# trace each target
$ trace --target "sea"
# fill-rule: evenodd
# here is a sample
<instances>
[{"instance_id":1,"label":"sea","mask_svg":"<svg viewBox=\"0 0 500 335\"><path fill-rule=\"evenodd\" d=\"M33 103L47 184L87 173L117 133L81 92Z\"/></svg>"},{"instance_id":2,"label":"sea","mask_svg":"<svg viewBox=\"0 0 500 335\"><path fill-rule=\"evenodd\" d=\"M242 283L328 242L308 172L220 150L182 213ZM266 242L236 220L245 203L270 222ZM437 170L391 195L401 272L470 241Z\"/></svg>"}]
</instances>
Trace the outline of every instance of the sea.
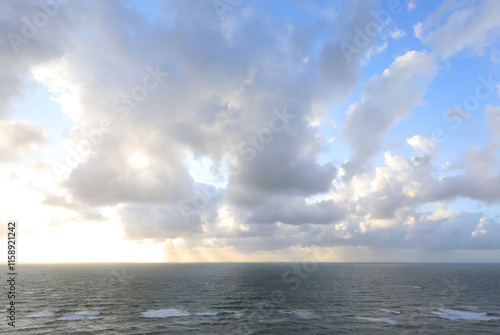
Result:
<instances>
[{"instance_id":1,"label":"sea","mask_svg":"<svg viewBox=\"0 0 500 335\"><path fill-rule=\"evenodd\" d=\"M330 263L303 262L299 263L217 263L171 264L22 264L17 267L15 328L8 325L7 296L9 284L3 279L1 334L267 334L500 334L500 264L418 264Z\"/></svg>"}]
</instances>

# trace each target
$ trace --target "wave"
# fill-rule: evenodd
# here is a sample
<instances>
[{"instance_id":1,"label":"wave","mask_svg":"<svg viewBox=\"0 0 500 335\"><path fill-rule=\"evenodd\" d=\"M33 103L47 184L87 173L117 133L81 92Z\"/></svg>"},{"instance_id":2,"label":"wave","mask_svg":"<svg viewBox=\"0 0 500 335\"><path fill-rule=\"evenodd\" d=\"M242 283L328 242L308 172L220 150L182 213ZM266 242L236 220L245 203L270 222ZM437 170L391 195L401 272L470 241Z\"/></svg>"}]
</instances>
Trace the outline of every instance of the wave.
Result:
<instances>
[{"instance_id":1,"label":"wave","mask_svg":"<svg viewBox=\"0 0 500 335\"><path fill-rule=\"evenodd\" d=\"M147 318L161 318L178 317L182 317L194 315L199 316L214 316L228 314L233 315L238 317L241 316L241 312L237 311L224 311L216 312L210 311L191 313L187 311L179 309L171 308L167 308L169 309L151 310L142 313L143 316Z\"/></svg>"},{"instance_id":2,"label":"wave","mask_svg":"<svg viewBox=\"0 0 500 335\"><path fill-rule=\"evenodd\" d=\"M199 312L201 313L196 313L197 316L215 316L219 314L216 312Z\"/></svg>"},{"instance_id":3,"label":"wave","mask_svg":"<svg viewBox=\"0 0 500 335\"><path fill-rule=\"evenodd\" d=\"M290 315L296 315L300 318L306 319L309 318L315 318L313 311L309 310L295 310L289 311L279 310L280 313Z\"/></svg>"},{"instance_id":4,"label":"wave","mask_svg":"<svg viewBox=\"0 0 500 335\"><path fill-rule=\"evenodd\" d=\"M400 315L401 313L402 312L389 310L387 309L378 309L381 311L394 314L396 315Z\"/></svg>"},{"instance_id":5,"label":"wave","mask_svg":"<svg viewBox=\"0 0 500 335\"><path fill-rule=\"evenodd\" d=\"M483 321L500 320L500 317L496 317L490 316L485 312L474 312L459 310L440 308L438 308L437 311L431 311L439 317L448 319L453 320L458 320L463 319L461 320Z\"/></svg>"},{"instance_id":6,"label":"wave","mask_svg":"<svg viewBox=\"0 0 500 335\"><path fill-rule=\"evenodd\" d=\"M54 312L46 311L40 311L42 312L37 312L27 315L27 317L32 318L40 318L49 317L54 315Z\"/></svg>"},{"instance_id":7,"label":"wave","mask_svg":"<svg viewBox=\"0 0 500 335\"><path fill-rule=\"evenodd\" d=\"M97 312L81 312L83 313L67 314L63 315L63 316L58 318L57 320L65 321L72 320L95 319L92 317L97 316L101 313Z\"/></svg>"},{"instance_id":8,"label":"wave","mask_svg":"<svg viewBox=\"0 0 500 335\"><path fill-rule=\"evenodd\" d=\"M355 316L355 318L364 320L373 322L382 323L396 324L398 322L396 321L391 319L385 318L366 317L359 316Z\"/></svg>"},{"instance_id":9,"label":"wave","mask_svg":"<svg viewBox=\"0 0 500 335\"><path fill-rule=\"evenodd\" d=\"M142 313L144 317L151 318L160 318L177 317L188 316L191 314L188 312L183 310L175 309L163 309L159 310L151 310Z\"/></svg>"}]
</instances>

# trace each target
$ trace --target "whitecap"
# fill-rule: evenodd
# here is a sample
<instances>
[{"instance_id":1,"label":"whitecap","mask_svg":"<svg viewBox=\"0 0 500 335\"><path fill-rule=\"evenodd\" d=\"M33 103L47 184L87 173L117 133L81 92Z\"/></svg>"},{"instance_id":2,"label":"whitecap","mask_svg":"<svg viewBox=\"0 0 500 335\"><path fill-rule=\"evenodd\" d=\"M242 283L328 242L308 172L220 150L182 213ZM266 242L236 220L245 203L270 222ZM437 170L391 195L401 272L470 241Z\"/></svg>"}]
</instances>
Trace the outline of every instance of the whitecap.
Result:
<instances>
[{"instance_id":1,"label":"whitecap","mask_svg":"<svg viewBox=\"0 0 500 335\"><path fill-rule=\"evenodd\" d=\"M238 311L233 311L225 310L218 313L219 314L225 315L228 314L233 315L238 317L242 315L242 313Z\"/></svg>"},{"instance_id":2,"label":"whitecap","mask_svg":"<svg viewBox=\"0 0 500 335\"><path fill-rule=\"evenodd\" d=\"M181 310L175 309L163 309L159 310L151 310L142 313L144 317L151 318L161 318L176 317L189 316L190 314L189 312Z\"/></svg>"},{"instance_id":3,"label":"whitecap","mask_svg":"<svg viewBox=\"0 0 500 335\"><path fill-rule=\"evenodd\" d=\"M219 314L216 312L199 312L201 313L196 313L197 316L215 316Z\"/></svg>"},{"instance_id":4,"label":"whitecap","mask_svg":"<svg viewBox=\"0 0 500 335\"><path fill-rule=\"evenodd\" d=\"M55 313L48 311L40 311L42 312L37 312L27 315L27 317L34 318L38 318L49 317L53 315Z\"/></svg>"},{"instance_id":5,"label":"whitecap","mask_svg":"<svg viewBox=\"0 0 500 335\"><path fill-rule=\"evenodd\" d=\"M396 321L391 319L385 318L366 317L359 316L355 316L355 318L369 321L374 322L381 323L385 323L394 324L398 322Z\"/></svg>"},{"instance_id":6,"label":"whitecap","mask_svg":"<svg viewBox=\"0 0 500 335\"><path fill-rule=\"evenodd\" d=\"M394 311L386 309L378 309L381 311L394 314L396 315L400 315L401 313L398 311Z\"/></svg>"},{"instance_id":7,"label":"whitecap","mask_svg":"<svg viewBox=\"0 0 500 335\"><path fill-rule=\"evenodd\" d=\"M418 286L412 286L412 288L417 289L422 289L422 287Z\"/></svg>"},{"instance_id":8,"label":"whitecap","mask_svg":"<svg viewBox=\"0 0 500 335\"><path fill-rule=\"evenodd\" d=\"M452 320L460 320L458 319L466 320L481 321L500 320L500 317L488 316L486 312L474 312L459 310L448 309L442 308L438 308L438 310L432 312L440 317Z\"/></svg>"}]
</instances>

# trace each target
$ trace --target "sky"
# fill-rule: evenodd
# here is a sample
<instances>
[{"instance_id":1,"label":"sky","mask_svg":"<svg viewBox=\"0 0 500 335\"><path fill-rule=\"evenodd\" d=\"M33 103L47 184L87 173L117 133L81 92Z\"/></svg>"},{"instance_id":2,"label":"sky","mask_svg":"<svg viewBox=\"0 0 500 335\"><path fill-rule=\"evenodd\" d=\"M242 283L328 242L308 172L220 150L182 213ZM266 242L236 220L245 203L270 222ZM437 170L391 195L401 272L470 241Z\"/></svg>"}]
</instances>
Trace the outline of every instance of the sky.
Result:
<instances>
[{"instance_id":1,"label":"sky","mask_svg":"<svg viewBox=\"0 0 500 335\"><path fill-rule=\"evenodd\" d=\"M18 262L260 262L265 261L338 262L499 262L500 252L500 0L285 1L251 0L143 1L5 0L0 2L0 211L4 229L0 230L1 248L6 248L8 220L17 220Z\"/></svg>"}]
</instances>

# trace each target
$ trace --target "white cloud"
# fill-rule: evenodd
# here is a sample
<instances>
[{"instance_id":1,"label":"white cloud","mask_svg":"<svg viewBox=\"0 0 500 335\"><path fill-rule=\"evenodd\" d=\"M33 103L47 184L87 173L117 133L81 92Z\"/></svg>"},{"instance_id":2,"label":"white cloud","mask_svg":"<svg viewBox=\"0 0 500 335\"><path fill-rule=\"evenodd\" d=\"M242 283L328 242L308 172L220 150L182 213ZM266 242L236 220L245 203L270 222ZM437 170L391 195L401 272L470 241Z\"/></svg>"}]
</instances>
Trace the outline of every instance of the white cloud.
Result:
<instances>
[{"instance_id":1,"label":"white cloud","mask_svg":"<svg viewBox=\"0 0 500 335\"><path fill-rule=\"evenodd\" d=\"M500 12L500 2L493 0L486 0L475 3L457 2L448 6L443 5L436 11L440 14L435 17L430 16L430 20L426 22L424 29L425 36L422 36L422 31L415 29L416 35L423 37L423 42L433 47L441 57L447 58L459 52L464 49L470 49L475 53L480 53L489 46L493 45L500 35L500 22L496 13ZM445 24L437 25L437 19L446 13L449 14ZM419 29L423 27L419 23Z\"/></svg>"},{"instance_id":2,"label":"white cloud","mask_svg":"<svg viewBox=\"0 0 500 335\"><path fill-rule=\"evenodd\" d=\"M454 213L452 210L446 209L446 204L444 203L438 203L436 207L435 211L430 214L426 215L424 215L419 219L422 221L436 221L440 220L449 219L453 217Z\"/></svg>"},{"instance_id":3,"label":"white cloud","mask_svg":"<svg viewBox=\"0 0 500 335\"><path fill-rule=\"evenodd\" d=\"M383 53L381 52L385 51L388 45L388 42L385 42L385 43L379 46L377 46L374 48L370 48L366 56L367 59L371 58L373 55Z\"/></svg>"},{"instance_id":4,"label":"white cloud","mask_svg":"<svg viewBox=\"0 0 500 335\"><path fill-rule=\"evenodd\" d=\"M406 142L416 150L417 150L426 155L432 155L437 151L437 147L436 142L433 138L425 138L418 135L416 135L411 138L406 140Z\"/></svg>"},{"instance_id":5,"label":"white cloud","mask_svg":"<svg viewBox=\"0 0 500 335\"><path fill-rule=\"evenodd\" d=\"M410 12L411 11L416 8L416 5L415 0L409 0L407 4L407 8Z\"/></svg>"},{"instance_id":6,"label":"white cloud","mask_svg":"<svg viewBox=\"0 0 500 335\"><path fill-rule=\"evenodd\" d=\"M363 89L362 94L362 102L352 104L349 108L343 131L343 136L351 147L354 157L351 161L344 165L349 176L361 170L368 159L378 152L383 134L404 117L411 112L413 108L423 103L422 98L426 85L434 75L437 69L434 59L424 52L411 51L399 57L380 75L375 75Z\"/></svg>"},{"instance_id":7,"label":"white cloud","mask_svg":"<svg viewBox=\"0 0 500 335\"><path fill-rule=\"evenodd\" d=\"M472 231L472 236L477 237L484 235L485 235L489 232L484 228L486 228L487 220L486 218L481 218L481 219L477 226L475 231L473 233Z\"/></svg>"},{"instance_id":8,"label":"white cloud","mask_svg":"<svg viewBox=\"0 0 500 335\"><path fill-rule=\"evenodd\" d=\"M418 22L417 24L413 26L414 30L414 36L419 39L421 39L423 36L423 24L422 22Z\"/></svg>"},{"instance_id":9,"label":"white cloud","mask_svg":"<svg viewBox=\"0 0 500 335\"><path fill-rule=\"evenodd\" d=\"M54 96L51 98L59 104L63 113L74 120L81 120L83 112L83 106L81 102L80 92L81 90L75 78L72 78L73 74L70 70L68 62L64 59L59 59L34 67L32 71L34 79L48 87L48 91Z\"/></svg>"},{"instance_id":10,"label":"white cloud","mask_svg":"<svg viewBox=\"0 0 500 335\"><path fill-rule=\"evenodd\" d=\"M405 36L406 36L406 32L402 30L398 29L394 29L394 30L390 32L390 34L393 39L397 40Z\"/></svg>"}]
</instances>

